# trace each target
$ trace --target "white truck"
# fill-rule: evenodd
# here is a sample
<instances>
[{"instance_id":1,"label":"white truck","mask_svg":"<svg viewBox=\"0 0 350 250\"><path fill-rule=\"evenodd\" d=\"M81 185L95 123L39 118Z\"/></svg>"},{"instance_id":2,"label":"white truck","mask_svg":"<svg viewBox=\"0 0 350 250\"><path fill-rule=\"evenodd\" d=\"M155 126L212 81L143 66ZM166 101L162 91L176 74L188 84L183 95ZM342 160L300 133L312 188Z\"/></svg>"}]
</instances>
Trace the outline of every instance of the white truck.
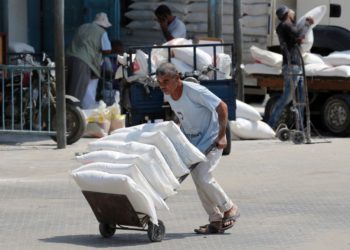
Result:
<instances>
[{"instance_id":1,"label":"white truck","mask_svg":"<svg viewBox=\"0 0 350 250\"><path fill-rule=\"evenodd\" d=\"M339 51L350 50L350 16L347 12L350 8L350 1L346 0L312 0L280 1L276 0L270 2L270 7L271 13L269 17L269 24L267 38L267 49L274 51L278 51L279 47L277 38L275 32L275 28L278 22L275 16L275 10L279 5L284 4L295 10L298 18L314 7L321 5L327 5L327 10L326 14L320 23L313 29L314 35L314 42L311 52L317 53L325 56L334 51ZM317 127L321 127L337 136L346 136L350 135L350 77L314 76L306 78L308 88L312 121ZM265 89L270 98L266 105L264 119L267 120L270 115L271 109L276 102L283 88L283 80L281 75L268 75L257 74L253 75L257 80L257 86L262 89Z\"/></svg>"},{"instance_id":2,"label":"white truck","mask_svg":"<svg viewBox=\"0 0 350 250\"><path fill-rule=\"evenodd\" d=\"M275 14L276 8L282 4L286 5L296 11L296 18L300 17L308 11L316 6L323 5L327 6L327 13L319 24L314 29L314 44L311 52L325 55L333 51L340 51L350 49L350 15L347 15L346 10L350 10L350 1L344 0L255 0L242 0L242 12L243 16L241 21L242 25L243 45L243 63L252 63L249 47L253 45L263 49L268 49L272 51L279 51L279 44L275 29L279 21ZM264 96L266 91L256 85L256 81L248 76L245 80L245 92L247 100L260 100L259 96ZM267 17L262 19L263 15Z\"/></svg>"}]
</instances>

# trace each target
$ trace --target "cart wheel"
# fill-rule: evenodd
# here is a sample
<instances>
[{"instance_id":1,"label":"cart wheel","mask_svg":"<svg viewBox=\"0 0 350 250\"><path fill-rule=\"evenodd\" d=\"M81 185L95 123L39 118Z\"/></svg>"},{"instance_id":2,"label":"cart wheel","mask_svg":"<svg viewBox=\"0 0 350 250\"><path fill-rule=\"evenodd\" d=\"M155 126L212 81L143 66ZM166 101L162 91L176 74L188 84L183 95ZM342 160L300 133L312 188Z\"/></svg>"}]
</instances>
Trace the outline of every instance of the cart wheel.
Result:
<instances>
[{"instance_id":1,"label":"cart wheel","mask_svg":"<svg viewBox=\"0 0 350 250\"><path fill-rule=\"evenodd\" d=\"M305 136L303 132L299 131L294 131L292 134L292 140L294 144L300 144L304 143L305 139Z\"/></svg>"},{"instance_id":2,"label":"cart wheel","mask_svg":"<svg viewBox=\"0 0 350 250\"><path fill-rule=\"evenodd\" d=\"M109 238L113 236L116 230L117 229L109 224L100 223L99 225L99 229L101 236L103 236L105 238Z\"/></svg>"},{"instance_id":3,"label":"cart wheel","mask_svg":"<svg viewBox=\"0 0 350 250\"><path fill-rule=\"evenodd\" d=\"M160 242L164 239L165 233L165 228L164 223L160 220L158 220L158 226L154 224L150 221L148 224L148 231L147 231L150 241L155 242Z\"/></svg>"},{"instance_id":4,"label":"cart wheel","mask_svg":"<svg viewBox=\"0 0 350 250\"><path fill-rule=\"evenodd\" d=\"M277 135L276 135L278 139L282 141L286 141L290 139L290 130L287 128L283 128L279 130L278 129Z\"/></svg>"}]
</instances>

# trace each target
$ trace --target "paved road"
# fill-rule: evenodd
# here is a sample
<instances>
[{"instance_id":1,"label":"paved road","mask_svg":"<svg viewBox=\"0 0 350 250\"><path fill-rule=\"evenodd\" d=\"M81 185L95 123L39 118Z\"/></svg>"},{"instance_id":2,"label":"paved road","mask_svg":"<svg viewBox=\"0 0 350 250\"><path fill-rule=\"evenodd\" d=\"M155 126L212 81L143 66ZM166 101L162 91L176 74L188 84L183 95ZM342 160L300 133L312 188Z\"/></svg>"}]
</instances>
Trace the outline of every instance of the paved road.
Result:
<instances>
[{"instance_id":1,"label":"paved road","mask_svg":"<svg viewBox=\"0 0 350 250\"><path fill-rule=\"evenodd\" d=\"M262 249L350 250L350 158L349 153L350 139L328 139L329 143L320 143L308 145L295 145L289 142L284 143L277 140L253 141L233 141L231 155L223 157L220 166L215 173L217 179L228 193L241 208L241 218L233 229L222 235L199 236L193 233L193 228L206 223L206 217L199 203L191 178L185 180L178 194L168 199L169 212L161 212L157 215L165 222L167 230L166 238L160 243L150 243L145 232L131 231L119 231L110 239L100 238L97 221L78 187L69 175L70 170L77 168L79 164L74 158L74 153L87 151L87 143L93 139L83 138L77 143L59 151L53 142L46 138L29 140L25 138L17 139L1 136L0 141L0 152L1 156L0 171L0 249L116 249L245 249L249 250Z\"/></svg>"}]
</instances>

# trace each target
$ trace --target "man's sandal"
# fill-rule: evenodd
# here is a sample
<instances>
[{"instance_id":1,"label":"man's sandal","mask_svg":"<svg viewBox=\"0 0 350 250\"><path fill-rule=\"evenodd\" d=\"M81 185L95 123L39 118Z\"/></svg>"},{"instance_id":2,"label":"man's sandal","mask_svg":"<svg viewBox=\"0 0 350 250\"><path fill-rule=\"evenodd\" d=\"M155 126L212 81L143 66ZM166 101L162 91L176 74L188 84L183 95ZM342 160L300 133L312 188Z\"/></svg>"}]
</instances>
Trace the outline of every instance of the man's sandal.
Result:
<instances>
[{"instance_id":1,"label":"man's sandal","mask_svg":"<svg viewBox=\"0 0 350 250\"><path fill-rule=\"evenodd\" d=\"M235 214L230 216L227 216L222 219L222 224L221 229L224 231L229 229L233 227L236 221L240 216L240 214L238 210L237 210Z\"/></svg>"},{"instance_id":2,"label":"man's sandal","mask_svg":"<svg viewBox=\"0 0 350 250\"><path fill-rule=\"evenodd\" d=\"M198 234L216 234L225 232L221 229L222 225L222 221L218 221L214 222L209 222L211 223L203 226L201 226L197 229L194 229L194 232Z\"/></svg>"}]
</instances>

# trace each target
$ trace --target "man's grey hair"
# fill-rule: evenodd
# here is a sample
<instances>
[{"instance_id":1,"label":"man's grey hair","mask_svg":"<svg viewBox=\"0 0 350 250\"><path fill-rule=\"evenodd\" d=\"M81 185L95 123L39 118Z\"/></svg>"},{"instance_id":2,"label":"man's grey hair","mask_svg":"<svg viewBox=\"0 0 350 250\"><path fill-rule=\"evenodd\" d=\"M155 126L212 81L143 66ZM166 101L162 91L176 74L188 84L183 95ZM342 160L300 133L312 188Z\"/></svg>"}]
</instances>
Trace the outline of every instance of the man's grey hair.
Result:
<instances>
[{"instance_id":1,"label":"man's grey hair","mask_svg":"<svg viewBox=\"0 0 350 250\"><path fill-rule=\"evenodd\" d=\"M168 62L164 62L166 63L162 63L157 69L156 72L156 76L161 76L168 75L174 77L178 74L177 70L174 64Z\"/></svg>"}]
</instances>

